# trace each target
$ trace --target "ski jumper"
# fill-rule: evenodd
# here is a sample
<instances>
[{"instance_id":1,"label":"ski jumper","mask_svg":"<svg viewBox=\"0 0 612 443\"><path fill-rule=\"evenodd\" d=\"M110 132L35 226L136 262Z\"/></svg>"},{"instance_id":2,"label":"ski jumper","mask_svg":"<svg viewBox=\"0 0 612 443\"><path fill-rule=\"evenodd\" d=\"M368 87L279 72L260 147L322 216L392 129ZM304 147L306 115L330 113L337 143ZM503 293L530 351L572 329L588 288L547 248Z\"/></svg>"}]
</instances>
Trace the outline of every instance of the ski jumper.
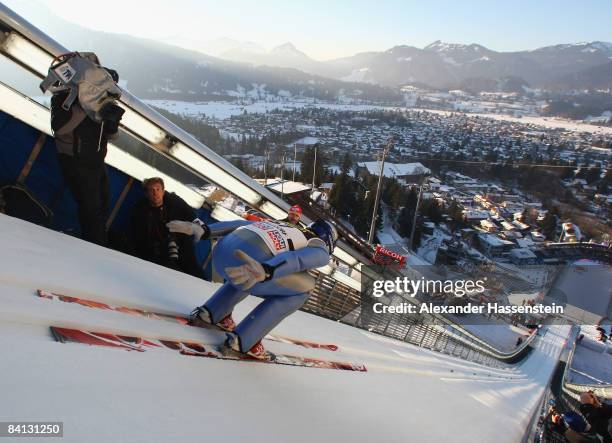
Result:
<instances>
[{"instance_id":1,"label":"ski jumper","mask_svg":"<svg viewBox=\"0 0 612 443\"><path fill-rule=\"evenodd\" d=\"M235 332L240 338L241 349L244 353L257 343L286 317L304 305L315 284L315 279L306 271L329 264L329 250L323 241L296 226L276 221L267 221L251 222L244 220L216 223L209 225L212 238L227 234L217 244L213 258L213 267L226 281L204 305L211 315L213 323L218 322L233 311L234 307L249 294L262 298L262 302L238 324ZM275 268L271 279L256 284L246 292L239 286L232 285L224 268L239 266L245 263L233 255L239 248L255 260Z\"/></svg>"}]
</instances>

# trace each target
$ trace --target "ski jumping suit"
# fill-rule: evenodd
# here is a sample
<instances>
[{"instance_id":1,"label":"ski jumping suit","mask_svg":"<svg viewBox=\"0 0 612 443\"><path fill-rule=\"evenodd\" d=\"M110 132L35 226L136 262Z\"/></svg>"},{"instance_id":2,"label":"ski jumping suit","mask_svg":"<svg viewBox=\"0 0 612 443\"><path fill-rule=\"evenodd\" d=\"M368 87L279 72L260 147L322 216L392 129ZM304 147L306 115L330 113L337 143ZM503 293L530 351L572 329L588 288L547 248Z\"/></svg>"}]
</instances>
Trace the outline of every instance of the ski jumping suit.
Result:
<instances>
[{"instance_id":1,"label":"ski jumping suit","mask_svg":"<svg viewBox=\"0 0 612 443\"><path fill-rule=\"evenodd\" d=\"M244 353L249 350L286 317L304 305L308 298L310 291L314 288L315 280L307 271L328 264L330 255L327 245L320 239L308 231L286 223L275 221L266 221L252 222L243 220L220 222L209 225L211 237L223 236L216 246L213 257L213 267L225 279L225 283L204 305L208 310L214 323L218 322L233 311L234 307L249 294L265 299L238 324L235 331L240 339L241 349ZM224 268L244 265L242 261L233 255L239 248L255 260L275 268L272 278L256 284L246 292L240 287L232 285Z\"/></svg>"}]
</instances>

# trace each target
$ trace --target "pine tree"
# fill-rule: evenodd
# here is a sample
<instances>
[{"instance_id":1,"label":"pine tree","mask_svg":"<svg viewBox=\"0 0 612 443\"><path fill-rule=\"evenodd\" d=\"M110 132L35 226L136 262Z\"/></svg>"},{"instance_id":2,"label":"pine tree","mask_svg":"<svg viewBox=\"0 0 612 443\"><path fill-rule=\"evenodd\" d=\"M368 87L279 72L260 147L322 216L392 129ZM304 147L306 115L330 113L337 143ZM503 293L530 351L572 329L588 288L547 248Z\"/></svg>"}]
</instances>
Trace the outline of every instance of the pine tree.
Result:
<instances>
[{"instance_id":1,"label":"pine tree","mask_svg":"<svg viewBox=\"0 0 612 443\"><path fill-rule=\"evenodd\" d=\"M427 199L422 202L419 209L419 213L429 218L433 223L439 223L442 219L442 212L440 207L438 203L435 199Z\"/></svg>"},{"instance_id":2,"label":"pine tree","mask_svg":"<svg viewBox=\"0 0 612 443\"><path fill-rule=\"evenodd\" d=\"M349 153L346 153L341 164L341 173L335 177L329 200L330 205L336 209L337 213L346 218L354 209L355 203L355 185L352 179L348 174L352 165L352 160Z\"/></svg>"},{"instance_id":3,"label":"pine tree","mask_svg":"<svg viewBox=\"0 0 612 443\"><path fill-rule=\"evenodd\" d=\"M345 215L346 209L344 203L347 192L346 185L347 180L345 174L341 174L336 177L329 197L329 203L337 212L339 214L343 216Z\"/></svg>"},{"instance_id":4,"label":"pine tree","mask_svg":"<svg viewBox=\"0 0 612 443\"><path fill-rule=\"evenodd\" d=\"M563 172L560 177L561 180L568 180L574 178L574 172L573 168L567 167L569 168L563 168Z\"/></svg>"},{"instance_id":5,"label":"pine tree","mask_svg":"<svg viewBox=\"0 0 612 443\"><path fill-rule=\"evenodd\" d=\"M403 237L408 238L411 232L414 215L418 198L418 192L414 186L409 192L405 194L404 198L403 207L400 212L397 220L398 222L398 233Z\"/></svg>"},{"instance_id":6,"label":"pine tree","mask_svg":"<svg viewBox=\"0 0 612 443\"><path fill-rule=\"evenodd\" d=\"M353 161L350 152L346 152L343 158L341 165L341 173L348 175L353 165Z\"/></svg>"},{"instance_id":7,"label":"pine tree","mask_svg":"<svg viewBox=\"0 0 612 443\"><path fill-rule=\"evenodd\" d=\"M599 181L601 176L601 168L597 166L588 169L585 179L589 185Z\"/></svg>"},{"instance_id":8,"label":"pine tree","mask_svg":"<svg viewBox=\"0 0 612 443\"><path fill-rule=\"evenodd\" d=\"M547 212L542 222L542 233L550 240L556 241L555 236L556 238L556 231L558 219L559 212L557 207L555 206Z\"/></svg>"}]
</instances>

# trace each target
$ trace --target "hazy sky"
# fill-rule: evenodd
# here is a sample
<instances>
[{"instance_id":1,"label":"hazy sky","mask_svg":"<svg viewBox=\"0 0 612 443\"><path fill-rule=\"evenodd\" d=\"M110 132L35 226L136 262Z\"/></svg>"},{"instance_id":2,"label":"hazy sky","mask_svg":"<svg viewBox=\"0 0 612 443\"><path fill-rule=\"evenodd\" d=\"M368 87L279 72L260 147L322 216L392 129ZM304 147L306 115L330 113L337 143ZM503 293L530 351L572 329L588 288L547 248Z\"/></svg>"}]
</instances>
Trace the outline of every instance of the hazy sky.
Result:
<instances>
[{"instance_id":1,"label":"hazy sky","mask_svg":"<svg viewBox=\"0 0 612 443\"><path fill-rule=\"evenodd\" d=\"M457 43L479 43L494 50L503 51L529 49L559 43L599 40L612 42L612 0L423 0L419 1L407 0L243 0L208 1L204 0L108 0L93 2L89 0L39 0L61 17L90 28L156 39L207 41L224 37L257 43L267 49L286 42L291 42L315 59L327 59L372 50L381 51L400 44L422 47L436 40ZM20 0L6 0L9 7ZM88 3L97 5L88 9Z\"/></svg>"}]
</instances>

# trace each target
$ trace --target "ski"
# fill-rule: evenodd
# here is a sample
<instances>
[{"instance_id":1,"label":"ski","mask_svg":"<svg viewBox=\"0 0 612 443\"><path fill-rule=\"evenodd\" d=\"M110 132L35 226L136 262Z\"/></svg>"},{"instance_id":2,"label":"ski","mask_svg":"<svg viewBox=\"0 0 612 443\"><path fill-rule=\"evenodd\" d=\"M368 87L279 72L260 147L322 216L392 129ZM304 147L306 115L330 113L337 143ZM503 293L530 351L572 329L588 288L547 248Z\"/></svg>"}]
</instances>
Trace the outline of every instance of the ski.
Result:
<instances>
[{"instance_id":1,"label":"ski","mask_svg":"<svg viewBox=\"0 0 612 443\"><path fill-rule=\"evenodd\" d=\"M149 311L131 307L123 306L115 306L93 300L70 296L45 290L37 289L37 295L42 298L70 303L74 303L83 306L96 309L107 310L124 313L132 315L173 322L185 325L204 328L208 329L221 330L215 326L202 323L195 325L190 324L187 316L179 314L171 314ZM338 351L338 345L320 343L269 334L265 337L266 340L297 345L305 348L320 349L324 349L330 351Z\"/></svg>"},{"instance_id":2,"label":"ski","mask_svg":"<svg viewBox=\"0 0 612 443\"><path fill-rule=\"evenodd\" d=\"M265 360L227 350L220 346L193 342L177 341L129 336L51 326L50 330L56 341L63 343L77 343L98 346L118 348L136 352L157 351L175 352L182 355L211 358L225 360L246 361L323 369L344 370L362 372L367 372L365 365L348 362L343 362L268 352Z\"/></svg>"}]
</instances>

